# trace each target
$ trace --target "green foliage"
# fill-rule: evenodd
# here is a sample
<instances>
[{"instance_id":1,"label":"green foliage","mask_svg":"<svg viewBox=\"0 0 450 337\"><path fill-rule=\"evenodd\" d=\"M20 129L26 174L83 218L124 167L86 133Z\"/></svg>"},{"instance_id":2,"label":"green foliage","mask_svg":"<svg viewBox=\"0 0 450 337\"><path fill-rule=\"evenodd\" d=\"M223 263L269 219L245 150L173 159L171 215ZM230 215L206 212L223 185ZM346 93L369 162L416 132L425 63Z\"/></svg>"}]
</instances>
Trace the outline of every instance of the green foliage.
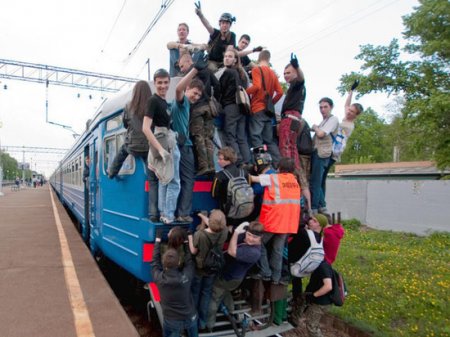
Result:
<instances>
[{"instance_id":1,"label":"green foliage","mask_svg":"<svg viewBox=\"0 0 450 337\"><path fill-rule=\"evenodd\" d=\"M392 146L387 135L388 126L383 119L379 117L375 111L369 108L355 121L355 129L348 141L346 149L342 156L341 163L360 163L383 162L390 161L392 158Z\"/></svg>"},{"instance_id":2,"label":"green foliage","mask_svg":"<svg viewBox=\"0 0 450 337\"><path fill-rule=\"evenodd\" d=\"M343 220L342 219L342 224L346 230L347 229L356 230L360 228L361 226L361 221L355 218L351 218L353 219Z\"/></svg>"},{"instance_id":3,"label":"green foliage","mask_svg":"<svg viewBox=\"0 0 450 337\"><path fill-rule=\"evenodd\" d=\"M18 164L16 159L12 158L9 154L4 152L0 152L2 166L3 168L3 178L6 180L13 180L18 175L22 176L18 168Z\"/></svg>"},{"instance_id":4,"label":"green foliage","mask_svg":"<svg viewBox=\"0 0 450 337\"><path fill-rule=\"evenodd\" d=\"M350 293L344 307L332 307L332 313L357 326L364 326L375 332L375 336L450 336L450 309L447 302L450 295L450 273L448 267L450 260L450 233L434 233L426 237L420 237L412 234L373 230L356 230L346 227L346 232L334 267L343 273Z\"/></svg>"},{"instance_id":5,"label":"green foliage","mask_svg":"<svg viewBox=\"0 0 450 337\"><path fill-rule=\"evenodd\" d=\"M340 93L345 93L356 78L360 79L361 83L358 89L360 95L375 92L384 92L390 94L401 94L404 98L404 104L401 113L401 124L408 136L408 142L403 144L397 139L393 144L402 146L406 152L405 157L411 160L426 159L430 157L436 161L439 168L450 166L450 78L449 74L450 66L449 58L450 54L450 2L446 0L420 0L420 6L412 13L404 17L405 30L404 35L410 43L401 51L397 40L395 39L387 46L380 46L364 45L356 59L362 60L361 72L346 74L341 77ZM401 61L401 55L402 51L410 55L407 61Z\"/></svg>"}]
</instances>

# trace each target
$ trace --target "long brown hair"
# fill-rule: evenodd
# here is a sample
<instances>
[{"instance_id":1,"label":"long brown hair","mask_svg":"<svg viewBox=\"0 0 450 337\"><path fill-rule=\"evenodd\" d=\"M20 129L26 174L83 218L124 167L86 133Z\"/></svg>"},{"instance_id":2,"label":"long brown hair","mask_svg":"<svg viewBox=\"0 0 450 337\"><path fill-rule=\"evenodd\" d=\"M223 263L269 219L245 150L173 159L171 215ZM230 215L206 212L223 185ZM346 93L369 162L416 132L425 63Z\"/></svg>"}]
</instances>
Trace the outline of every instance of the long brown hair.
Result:
<instances>
[{"instance_id":1,"label":"long brown hair","mask_svg":"<svg viewBox=\"0 0 450 337\"><path fill-rule=\"evenodd\" d=\"M226 52L230 51L233 52L236 62L232 67L236 69L238 71L239 75L240 78L245 85L245 87L248 83L247 82L247 77L243 68L241 64L240 58L238 52L235 48L231 48L224 51Z\"/></svg>"},{"instance_id":2,"label":"long brown hair","mask_svg":"<svg viewBox=\"0 0 450 337\"><path fill-rule=\"evenodd\" d=\"M135 114L142 120L145 114L147 107L148 101L152 94L150 87L147 81L140 80L136 83L133 89L132 95L132 99L128 105L129 110L129 114L131 115Z\"/></svg>"}]
</instances>

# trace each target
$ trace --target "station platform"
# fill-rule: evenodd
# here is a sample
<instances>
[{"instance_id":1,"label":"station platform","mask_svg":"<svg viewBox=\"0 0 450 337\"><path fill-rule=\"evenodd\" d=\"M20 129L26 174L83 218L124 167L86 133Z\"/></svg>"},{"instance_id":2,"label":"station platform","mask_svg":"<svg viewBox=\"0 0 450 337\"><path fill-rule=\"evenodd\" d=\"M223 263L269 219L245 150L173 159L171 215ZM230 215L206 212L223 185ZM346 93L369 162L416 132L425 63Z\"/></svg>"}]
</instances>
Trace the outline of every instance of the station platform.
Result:
<instances>
[{"instance_id":1,"label":"station platform","mask_svg":"<svg viewBox=\"0 0 450 337\"><path fill-rule=\"evenodd\" d=\"M12 191L8 188L3 189L4 196L0 197L0 337L46 336L72 337L113 336L139 337L138 333L115 296L57 197L47 184L42 187L21 189L20 191Z\"/></svg>"}]
</instances>

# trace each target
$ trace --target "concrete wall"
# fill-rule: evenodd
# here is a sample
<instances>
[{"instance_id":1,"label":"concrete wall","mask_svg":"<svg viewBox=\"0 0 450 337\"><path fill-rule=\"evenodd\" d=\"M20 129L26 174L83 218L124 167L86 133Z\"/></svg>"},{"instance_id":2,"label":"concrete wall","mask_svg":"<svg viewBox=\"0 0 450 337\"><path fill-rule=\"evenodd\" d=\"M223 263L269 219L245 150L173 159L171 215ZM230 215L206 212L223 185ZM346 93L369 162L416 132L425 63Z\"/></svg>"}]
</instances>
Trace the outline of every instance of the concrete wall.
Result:
<instances>
[{"instance_id":1,"label":"concrete wall","mask_svg":"<svg viewBox=\"0 0 450 337\"><path fill-rule=\"evenodd\" d=\"M429 231L450 231L450 181L418 180L352 180L331 179L327 181L327 189L326 193L327 207L330 212L340 212L343 219L355 218L372 227L380 229L411 232L419 234L425 234Z\"/></svg>"}]
</instances>

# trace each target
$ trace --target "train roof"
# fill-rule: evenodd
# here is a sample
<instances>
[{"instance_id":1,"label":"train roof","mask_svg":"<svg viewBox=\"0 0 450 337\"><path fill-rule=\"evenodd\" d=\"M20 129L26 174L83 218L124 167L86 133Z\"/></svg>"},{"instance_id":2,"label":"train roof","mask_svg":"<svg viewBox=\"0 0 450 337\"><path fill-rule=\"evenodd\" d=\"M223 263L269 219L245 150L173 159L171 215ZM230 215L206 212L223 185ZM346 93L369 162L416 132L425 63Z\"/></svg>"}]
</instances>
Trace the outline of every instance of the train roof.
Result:
<instances>
[{"instance_id":1,"label":"train roof","mask_svg":"<svg viewBox=\"0 0 450 337\"><path fill-rule=\"evenodd\" d=\"M132 89L115 94L113 97L105 99L101 106L94 115L94 117L86 122L86 129L76 141L62 160L63 162L72 155L73 151L79 148L86 140L95 128L104 120L122 111L127 103L131 100ZM175 97L175 92L176 86L181 79L181 77L173 77L170 82L169 89L166 96L166 101L171 102ZM152 93L156 92L153 81L149 82Z\"/></svg>"}]
</instances>

